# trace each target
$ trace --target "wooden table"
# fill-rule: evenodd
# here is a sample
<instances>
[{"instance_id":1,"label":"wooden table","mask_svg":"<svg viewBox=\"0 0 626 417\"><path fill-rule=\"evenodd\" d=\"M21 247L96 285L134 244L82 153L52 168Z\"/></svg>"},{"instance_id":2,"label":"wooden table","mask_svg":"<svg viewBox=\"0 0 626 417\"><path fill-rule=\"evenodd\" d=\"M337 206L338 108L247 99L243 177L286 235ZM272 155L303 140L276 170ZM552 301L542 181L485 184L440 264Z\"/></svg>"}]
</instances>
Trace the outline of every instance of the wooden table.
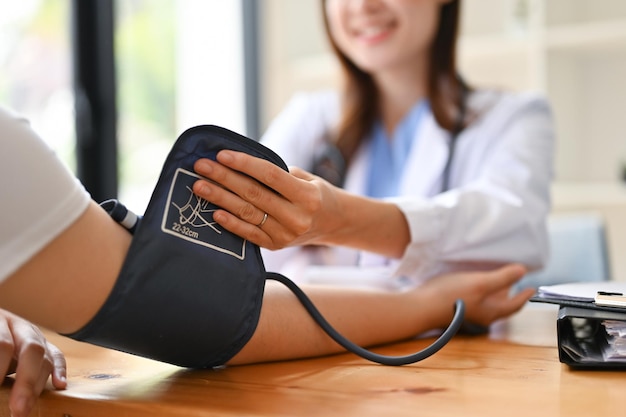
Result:
<instances>
[{"instance_id":1,"label":"wooden table","mask_svg":"<svg viewBox=\"0 0 626 417\"><path fill-rule=\"evenodd\" d=\"M626 374L613 371L574 371L559 362L556 346L556 306L530 304L512 319L494 325L489 336L458 336L434 356L420 363L402 367L388 367L370 363L351 354L345 354L316 359L199 371L192 371L76 342L54 335L49 336L67 354L69 388L64 391L46 390L38 401L32 416L80 417L85 416L332 416L504 416L626 416ZM432 340L416 340L375 349L384 354L405 354L422 348ZM0 416L8 415L6 403L10 385L9 379L0 390Z\"/></svg>"}]
</instances>

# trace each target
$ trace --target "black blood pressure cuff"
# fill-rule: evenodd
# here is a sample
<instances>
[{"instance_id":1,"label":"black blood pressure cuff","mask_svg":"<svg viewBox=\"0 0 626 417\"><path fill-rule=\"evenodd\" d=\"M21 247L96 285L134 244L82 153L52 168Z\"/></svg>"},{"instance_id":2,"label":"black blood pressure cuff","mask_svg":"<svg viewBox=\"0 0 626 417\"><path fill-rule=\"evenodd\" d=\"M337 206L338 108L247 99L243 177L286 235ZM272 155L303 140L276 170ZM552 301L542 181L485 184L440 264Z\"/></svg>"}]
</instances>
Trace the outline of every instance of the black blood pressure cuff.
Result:
<instances>
[{"instance_id":1,"label":"black blood pressure cuff","mask_svg":"<svg viewBox=\"0 0 626 417\"><path fill-rule=\"evenodd\" d=\"M116 200L102 204L116 220L134 232L132 242L118 279L110 295L95 317L83 328L67 337L185 367L206 368L224 364L246 344L255 330L259 317L265 281L265 270L258 247L224 229L212 220L212 214L218 207L192 193L192 186L199 177L193 170L193 164L200 158L215 159L218 150L229 149L244 152L270 161L286 170L286 165L276 154L254 141L217 126L197 126L186 131L179 137L168 156L144 216L137 222Z\"/></svg>"},{"instance_id":2,"label":"black blood pressure cuff","mask_svg":"<svg viewBox=\"0 0 626 417\"><path fill-rule=\"evenodd\" d=\"M304 292L288 278L276 273L266 272L260 253L259 247L225 230L213 220L212 213L219 207L193 194L193 183L200 178L193 170L194 163L201 158L215 159L217 152L226 149L244 152L269 161L287 171L287 167L278 155L257 142L217 126L197 126L186 131L179 137L168 156L144 216L139 219L114 200L101 204L110 215L133 234L133 239L120 273L111 293L97 314L80 330L67 336L77 340L185 367L204 368L222 365L234 356L250 339L258 323L266 278L276 280L291 290L311 316L330 337L346 349L369 360L388 365L404 365L425 359L439 350L455 335L463 322L464 304L457 299L453 321L435 342L419 352L404 356L384 356L362 348L343 337L327 322Z\"/></svg>"}]
</instances>

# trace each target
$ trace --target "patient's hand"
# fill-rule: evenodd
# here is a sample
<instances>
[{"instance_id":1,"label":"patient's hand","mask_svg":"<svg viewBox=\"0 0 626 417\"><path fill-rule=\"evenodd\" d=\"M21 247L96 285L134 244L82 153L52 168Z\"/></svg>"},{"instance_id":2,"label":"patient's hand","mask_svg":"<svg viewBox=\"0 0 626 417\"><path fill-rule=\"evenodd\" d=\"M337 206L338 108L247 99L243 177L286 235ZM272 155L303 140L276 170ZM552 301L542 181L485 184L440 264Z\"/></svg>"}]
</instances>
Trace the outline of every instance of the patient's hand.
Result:
<instances>
[{"instance_id":1,"label":"patient's hand","mask_svg":"<svg viewBox=\"0 0 626 417\"><path fill-rule=\"evenodd\" d=\"M44 388L49 376L52 375L52 383L55 388L63 390L66 386L66 363L62 352L54 345L47 341L39 329L29 322L7 311L0 309L0 370L5 375L15 374L15 380L9 398L9 407L12 417L24 417L29 414L37 398Z\"/></svg>"},{"instance_id":2,"label":"patient's hand","mask_svg":"<svg viewBox=\"0 0 626 417\"><path fill-rule=\"evenodd\" d=\"M530 288L511 296L510 291L513 285L525 275L526 270L522 265L512 264L490 271L466 272L457 272L434 277L416 290L429 292L433 301L432 308L438 311L443 320L439 325L446 326L449 322L452 316L450 309L456 299L463 299L466 307L465 320L471 323L486 326L498 319L506 317L518 311L535 292Z\"/></svg>"}]
</instances>

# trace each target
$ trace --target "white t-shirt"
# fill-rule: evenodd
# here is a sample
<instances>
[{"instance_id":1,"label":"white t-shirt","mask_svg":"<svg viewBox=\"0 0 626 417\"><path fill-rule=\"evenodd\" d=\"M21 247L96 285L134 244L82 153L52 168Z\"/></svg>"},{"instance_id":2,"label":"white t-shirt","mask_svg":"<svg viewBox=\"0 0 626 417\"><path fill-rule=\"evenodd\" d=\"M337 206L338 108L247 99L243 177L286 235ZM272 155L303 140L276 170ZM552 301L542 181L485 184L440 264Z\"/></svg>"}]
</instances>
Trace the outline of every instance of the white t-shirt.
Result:
<instances>
[{"instance_id":1,"label":"white t-shirt","mask_svg":"<svg viewBox=\"0 0 626 417\"><path fill-rule=\"evenodd\" d=\"M90 200L90 196L82 185L44 141L34 132L26 120L0 106L0 282L7 278L71 225L86 209Z\"/></svg>"}]
</instances>

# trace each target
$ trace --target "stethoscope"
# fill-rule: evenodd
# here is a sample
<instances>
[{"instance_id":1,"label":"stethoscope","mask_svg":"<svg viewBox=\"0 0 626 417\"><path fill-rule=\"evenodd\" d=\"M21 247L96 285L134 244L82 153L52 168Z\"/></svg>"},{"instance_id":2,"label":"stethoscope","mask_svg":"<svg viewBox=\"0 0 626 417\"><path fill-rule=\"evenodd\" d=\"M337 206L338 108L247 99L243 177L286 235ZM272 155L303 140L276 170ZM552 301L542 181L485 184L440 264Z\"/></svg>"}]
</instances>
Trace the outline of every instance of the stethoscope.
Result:
<instances>
[{"instance_id":1,"label":"stethoscope","mask_svg":"<svg viewBox=\"0 0 626 417\"><path fill-rule=\"evenodd\" d=\"M461 133L464 127L466 115L467 88L461 81L461 101L455 124L450 136L448 145L449 151L442 175L442 186L440 192L442 193L448 191L450 188L450 173L453 162L455 147L456 149L457 140Z\"/></svg>"}]
</instances>

